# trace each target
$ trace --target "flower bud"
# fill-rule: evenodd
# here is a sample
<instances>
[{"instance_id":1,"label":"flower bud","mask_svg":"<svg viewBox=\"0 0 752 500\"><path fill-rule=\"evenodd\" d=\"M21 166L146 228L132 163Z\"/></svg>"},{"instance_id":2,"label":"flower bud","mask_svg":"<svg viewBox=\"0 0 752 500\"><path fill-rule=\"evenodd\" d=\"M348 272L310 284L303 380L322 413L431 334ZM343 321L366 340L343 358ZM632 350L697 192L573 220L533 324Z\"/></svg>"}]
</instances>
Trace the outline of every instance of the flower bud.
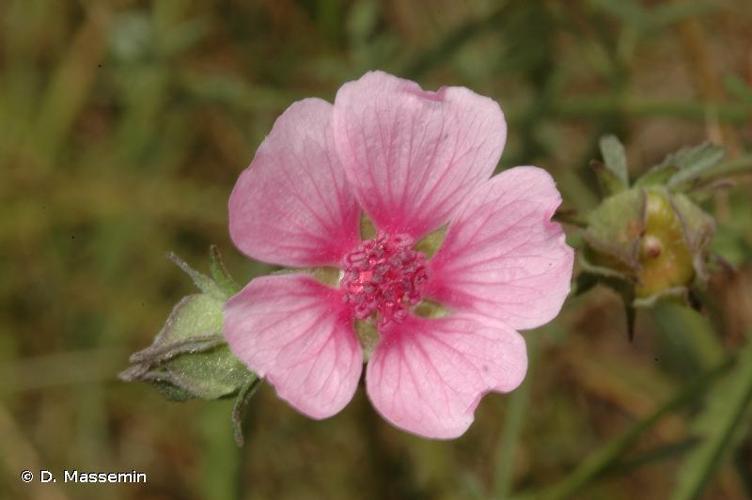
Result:
<instances>
[{"instance_id":1,"label":"flower bud","mask_svg":"<svg viewBox=\"0 0 752 500\"><path fill-rule=\"evenodd\" d=\"M626 158L622 147L614 137L601 141L604 163L595 162L596 171L607 197L588 216L584 237L586 245L580 257L585 283L603 282L620 292L629 310L635 306L647 306L664 297L680 297L686 299L691 288L703 285L706 279L705 269L708 258L708 245L714 231L714 220L697 205L684 191L691 192L724 155L722 149L709 144L683 149L670 155L661 163L650 169L630 186L626 171Z\"/></svg>"},{"instance_id":2,"label":"flower bud","mask_svg":"<svg viewBox=\"0 0 752 500\"><path fill-rule=\"evenodd\" d=\"M638 258L639 264L635 294L639 300L659 295L665 291L679 287L690 287L695 275L688 237L668 193L660 189L646 190L645 197L644 229L640 241L640 248Z\"/></svg>"},{"instance_id":3,"label":"flower bud","mask_svg":"<svg viewBox=\"0 0 752 500\"><path fill-rule=\"evenodd\" d=\"M171 259L189 275L201 292L183 297L173 309L163 327L150 346L130 356L130 366L119 375L120 379L127 382L138 381L151 383L170 400L236 398L236 407L233 413L236 440L242 445L242 437L239 414L261 380L232 354L222 334L224 304L237 287L224 269L216 249L212 247L212 279L196 271L172 254Z\"/></svg>"}]
</instances>

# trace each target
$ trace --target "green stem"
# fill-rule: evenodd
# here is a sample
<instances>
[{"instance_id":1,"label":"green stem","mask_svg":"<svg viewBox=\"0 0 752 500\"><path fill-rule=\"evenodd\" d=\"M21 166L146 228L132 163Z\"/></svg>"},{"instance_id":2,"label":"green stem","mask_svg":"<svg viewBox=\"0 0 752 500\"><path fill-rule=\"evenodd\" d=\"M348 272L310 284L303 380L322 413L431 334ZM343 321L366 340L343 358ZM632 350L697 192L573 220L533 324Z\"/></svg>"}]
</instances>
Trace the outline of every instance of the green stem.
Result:
<instances>
[{"instance_id":1,"label":"green stem","mask_svg":"<svg viewBox=\"0 0 752 500\"><path fill-rule=\"evenodd\" d=\"M199 420L199 428L202 435L203 446L201 456L201 468L200 497L221 500L237 500L244 498L241 481L241 471L245 449L237 446L233 438L233 428L228 423L228 417L232 410L232 400L221 400L204 403Z\"/></svg>"},{"instance_id":2,"label":"green stem","mask_svg":"<svg viewBox=\"0 0 752 500\"><path fill-rule=\"evenodd\" d=\"M660 445L643 452L636 456L623 460L617 462L608 467L604 474L619 476L648 465L666 460L685 454L695 448L699 442L697 438L690 437L677 442Z\"/></svg>"}]
</instances>

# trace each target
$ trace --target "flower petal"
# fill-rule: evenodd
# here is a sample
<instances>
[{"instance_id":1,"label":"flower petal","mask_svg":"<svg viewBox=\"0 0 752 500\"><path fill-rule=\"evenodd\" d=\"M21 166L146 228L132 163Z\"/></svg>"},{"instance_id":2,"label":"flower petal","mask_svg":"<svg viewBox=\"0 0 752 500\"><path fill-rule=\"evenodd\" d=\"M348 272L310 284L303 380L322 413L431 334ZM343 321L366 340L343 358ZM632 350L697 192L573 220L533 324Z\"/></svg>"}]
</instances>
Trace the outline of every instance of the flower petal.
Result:
<instances>
[{"instance_id":1,"label":"flower petal","mask_svg":"<svg viewBox=\"0 0 752 500\"><path fill-rule=\"evenodd\" d=\"M342 257L358 243L358 208L334 149L331 126L332 106L323 100L311 98L294 103L278 118L269 134L258 149L250 166L240 176L229 199L229 216L230 234L236 246L250 257L267 262L288 266L313 266L338 264Z\"/></svg>"},{"instance_id":2,"label":"flower petal","mask_svg":"<svg viewBox=\"0 0 752 500\"><path fill-rule=\"evenodd\" d=\"M367 366L367 390L372 403L385 419L405 430L425 437L447 439L461 436L473 421L475 409L484 393L492 390L507 392L517 387L524 378L527 367L526 345L519 334L499 322L489 322L479 316L465 315L431 319L410 316L404 322L387 326Z\"/></svg>"},{"instance_id":3,"label":"flower petal","mask_svg":"<svg viewBox=\"0 0 752 500\"><path fill-rule=\"evenodd\" d=\"M357 387L363 364L362 352L352 327L352 320L339 291L325 286L307 275L292 274L260 277L254 280L225 305L224 334L233 353L248 366L250 370L263 377L274 386L279 396L301 412L313 418L325 418L336 414L350 401Z\"/></svg>"},{"instance_id":4,"label":"flower petal","mask_svg":"<svg viewBox=\"0 0 752 500\"><path fill-rule=\"evenodd\" d=\"M503 321L516 329L529 329L545 324L557 315L570 289L573 261L573 250L567 245L561 226L549 220L562 200L551 176L543 170L535 167L518 167L503 172L474 191L449 225L444 242L430 263L431 279L425 294L456 310L472 310Z\"/></svg>"},{"instance_id":5,"label":"flower petal","mask_svg":"<svg viewBox=\"0 0 752 500\"><path fill-rule=\"evenodd\" d=\"M334 108L334 131L336 144L343 166L363 208L382 230L418 237L446 223L452 210L473 188L491 175L500 157L506 138L506 124L501 110L496 102L462 87L443 87L436 92L424 91L415 83L378 71L368 73L358 80L344 84L337 93Z\"/></svg>"}]
</instances>

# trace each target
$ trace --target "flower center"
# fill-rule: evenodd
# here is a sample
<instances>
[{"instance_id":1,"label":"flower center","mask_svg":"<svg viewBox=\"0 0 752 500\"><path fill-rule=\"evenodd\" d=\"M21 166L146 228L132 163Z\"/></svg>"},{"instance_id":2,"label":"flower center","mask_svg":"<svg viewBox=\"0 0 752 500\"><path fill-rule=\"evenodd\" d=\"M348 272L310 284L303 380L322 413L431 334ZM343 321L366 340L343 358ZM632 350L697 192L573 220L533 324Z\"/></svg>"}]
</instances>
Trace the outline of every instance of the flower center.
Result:
<instances>
[{"instance_id":1,"label":"flower center","mask_svg":"<svg viewBox=\"0 0 752 500\"><path fill-rule=\"evenodd\" d=\"M364 319L375 313L378 317L379 322L400 321L405 318L410 307L417 304L422 299L422 288L427 278L426 259L424 254L413 249L414 240L406 235L397 235L379 234L376 238L362 242L358 248L345 257L343 265L344 270L340 283L341 288L345 291L344 300L352 306L356 318Z\"/></svg>"}]
</instances>

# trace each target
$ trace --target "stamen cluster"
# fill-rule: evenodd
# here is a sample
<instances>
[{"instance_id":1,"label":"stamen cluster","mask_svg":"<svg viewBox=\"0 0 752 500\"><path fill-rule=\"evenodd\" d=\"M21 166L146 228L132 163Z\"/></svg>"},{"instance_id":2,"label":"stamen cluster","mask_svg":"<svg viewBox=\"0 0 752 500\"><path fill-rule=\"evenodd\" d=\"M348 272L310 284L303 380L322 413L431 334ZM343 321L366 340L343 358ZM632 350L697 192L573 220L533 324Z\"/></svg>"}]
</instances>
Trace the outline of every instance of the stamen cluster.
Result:
<instances>
[{"instance_id":1,"label":"stamen cluster","mask_svg":"<svg viewBox=\"0 0 752 500\"><path fill-rule=\"evenodd\" d=\"M419 303L422 297L422 286L427 281L426 258L424 254L415 250L413 239L406 235L379 234L376 238L364 241L356 250L345 256L340 286L345 292L344 300L352 306L356 318L363 319L375 314L381 324L393 321L400 321L405 318L410 307Z\"/></svg>"}]
</instances>

